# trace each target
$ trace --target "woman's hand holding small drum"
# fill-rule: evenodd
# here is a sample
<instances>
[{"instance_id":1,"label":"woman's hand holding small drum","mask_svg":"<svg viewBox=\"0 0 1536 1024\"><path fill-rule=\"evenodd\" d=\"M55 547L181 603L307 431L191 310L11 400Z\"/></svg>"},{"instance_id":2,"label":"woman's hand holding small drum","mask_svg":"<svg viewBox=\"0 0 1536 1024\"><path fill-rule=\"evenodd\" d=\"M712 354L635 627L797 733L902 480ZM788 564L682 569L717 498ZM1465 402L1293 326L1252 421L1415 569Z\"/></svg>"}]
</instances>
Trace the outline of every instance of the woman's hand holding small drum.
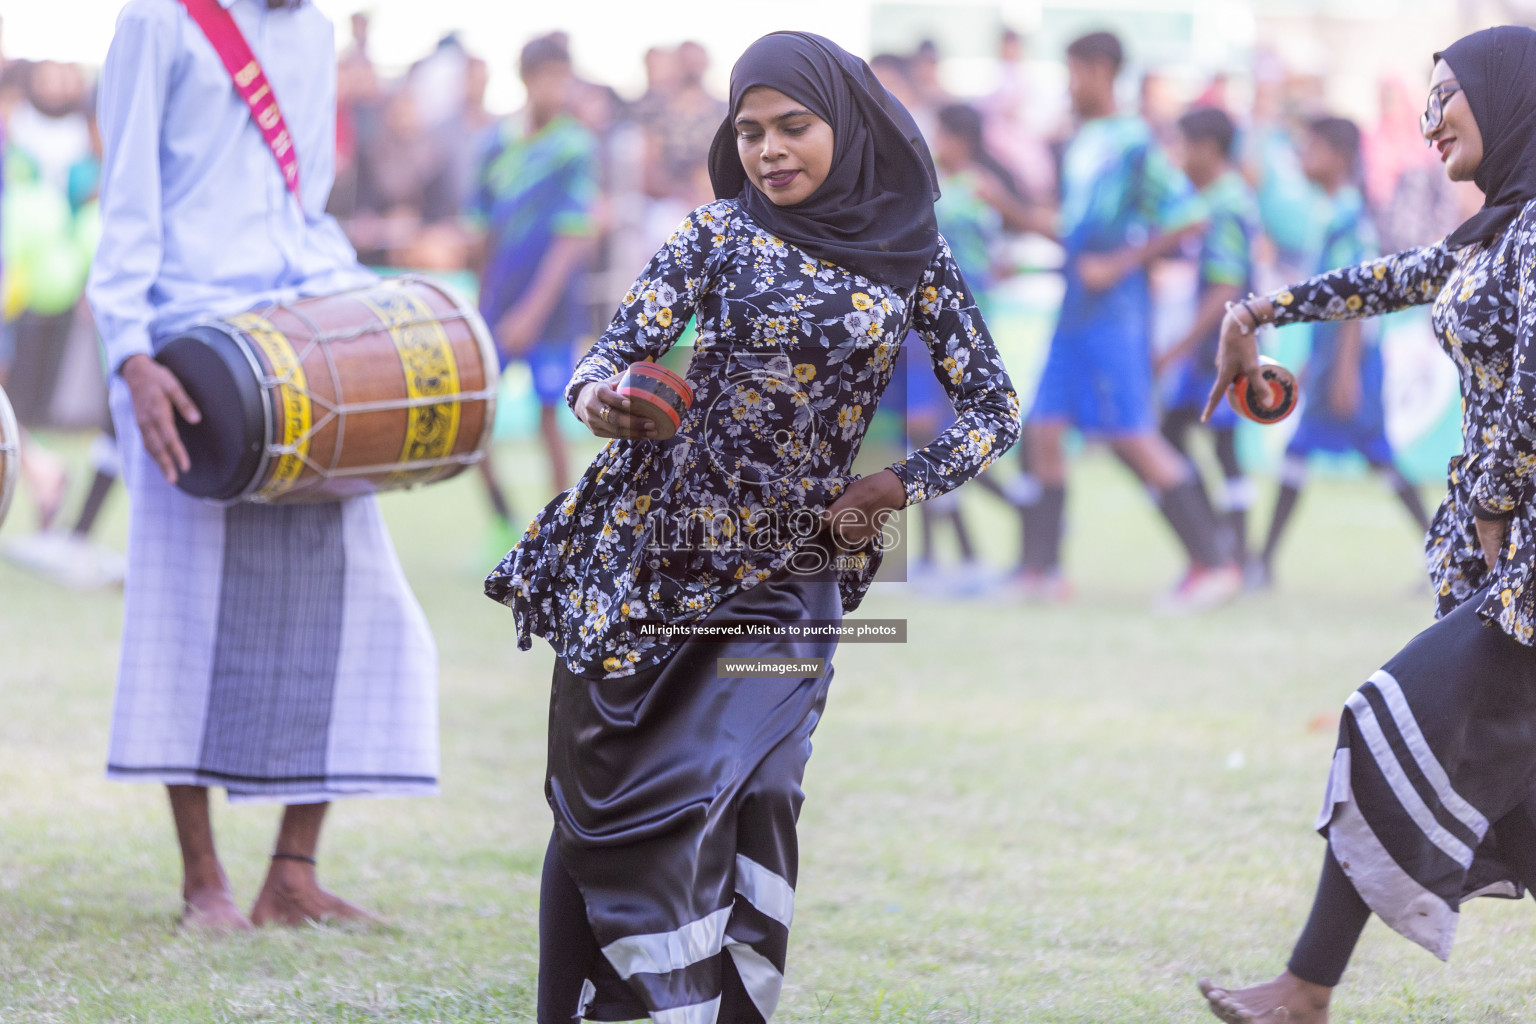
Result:
<instances>
[{"instance_id":1,"label":"woman's hand holding small drum","mask_svg":"<svg viewBox=\"0 0 1536 1024\"><path fill-rule=\"evenodd\" d=\"M145 448L170 484L174 485L181 474L190 470L190 458L176 428L175 413L192 425L201 421L201 414L172 372L147 355L137 353L125 360L118 372L129 388L137 422Z\"/></svg>"},{"instance_id":2,"label":"woman's hand holding small drum","mask_svg":"<svg viewBox=\"0 0 1536 1024\"><path fill-rule=\"evenodd\" d=\"M596 436L604 438L653 439L657 436L655 424L645 418L630 412L631 401L614 390L623 375L618 374L604 380L591 382L583 387L574 408L575 414Z\"/></svg>"},{"instance_id":3,"label":"woman's hand holding small drum","mask_svg":"<svg viewBox=\"0 0 1536 1024\"><path fill-rule=\"evenodd\" d=\"M1258 319L1263 316L1272 316L1272 308L1266 300L1260 299L1230 306L1221 324L1215 381L1202 414L1202 423L1208 421L1230 386L1241 377L1246 377L1252 388L1252 396L1257 398L1261 408L1268 407L1271 388L1262 375L1262 366L1259 359L1256 330L1260 323L1270 321Z\"/></svg>"}]
</instances>

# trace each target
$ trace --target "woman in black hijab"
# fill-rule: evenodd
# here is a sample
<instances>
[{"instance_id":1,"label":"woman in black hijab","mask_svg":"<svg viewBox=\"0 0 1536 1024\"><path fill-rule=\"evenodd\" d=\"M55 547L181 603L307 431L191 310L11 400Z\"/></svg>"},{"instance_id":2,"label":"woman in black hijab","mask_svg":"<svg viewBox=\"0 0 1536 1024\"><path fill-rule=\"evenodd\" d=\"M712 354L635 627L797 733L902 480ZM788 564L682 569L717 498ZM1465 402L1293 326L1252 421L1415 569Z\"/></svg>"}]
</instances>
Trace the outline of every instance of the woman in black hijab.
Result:
<instances>
[{"instance_id":1,"label":"woman in black hijab","mask_svg":"<svg viewBox=\"0 0 1536 1024\"><path fill-rule=\"evenodd\" d=\"M938 235L933 205L938 196L937 177L928 148L910 114L881 84L866 63L820 35L782 31L763 37L743 54L732 71L730 109L738 113L747 94L755 89L771 89L798 101L830 126L835 146L829 175L813 195L793 205L782 205L749 182L750 173L739 150L736 117L728 117L718 129L709 154L710 176L717 198L737 198L748 215L776 235L827 260L871 278L913 285L934 258Z\"/></svg>"},{"instance_id":2,"label":"woman in black hijab","mask_svg":"<svg viewBox=\"0 0 1536 1024\"><path fill-rule=\"evenodd\" d=\"M950 491L995 461L1018 437L1019 404L972 297L935 226L932 161L911 119L860 60L818 35L778 32L753 43L733 70L730 109L710 153L717 200L692 212L641 273L605 333L579 365L566 395L578 417L600 437L612 438L577 484L546 507L487 582L487 593L515 610L521 647L536 633L556 648L546 791L555 819L541 890L539 1021L652 1019L669 1024L767 1021L782 987L798 862L795 828L811 734L823 712L842 615L856 608L879 566L888 511ZM958 419L943 435L885 470L859 478L851 466L911 328L922 338ZM660 441L613 387L628 364L665 354L692 317L700 337L685 376L695 395L674 436Z\"/></svg>"},{"instance_id":3,"label":"woman in black hijab","mask_svg":"<svg viewBox=\"0 0 1536 1024\"><path fill-rule=\"evenodd\" d=\"M1442 242L1327 273L1231 309L1223 326L1217 378L1207 415L1228 384L1258 373L1254 328L1261 324L1367 317L1430 301L1436 334L1459 370L1463 402L1463 453L1451 461L1447 493L1427 537L1428 559L1437 596L1437 621L1395 656L1347 701L1318 828L1329 842L1314 907L1284 973L1269 983L1237 991L1200 982L1213 1013L1232 1024L1314 1024L1326 1020L1331 996L1370 913L1443 959L1448 957L1462 901L1476 895L1515 897L1536 884L1536 510L1536 388L1533 340L1536 336L1536 138L1536 31L1501 26L1475 33L1436 54L1422 130L1453 180L1474 180L1486 195L1483 208Z\"/></svg>"}]
</instances>

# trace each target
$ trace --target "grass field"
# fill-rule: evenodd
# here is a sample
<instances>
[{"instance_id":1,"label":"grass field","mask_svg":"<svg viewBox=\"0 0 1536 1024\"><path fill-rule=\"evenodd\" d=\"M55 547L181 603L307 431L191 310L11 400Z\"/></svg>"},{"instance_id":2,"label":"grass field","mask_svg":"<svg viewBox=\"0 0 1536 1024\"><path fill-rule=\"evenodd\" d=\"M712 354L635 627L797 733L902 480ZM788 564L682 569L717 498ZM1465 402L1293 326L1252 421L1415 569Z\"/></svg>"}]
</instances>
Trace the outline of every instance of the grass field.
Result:
<instances>
[{"instance_id":1,"label":"grass field","mask_svg":"<svg viewBox=\"0 0 1536 1024\"><path fill-rule=\"evenodd\" d=\"M1414 532L1383 489L1367 480L1322 480L1304 500L1273 591L1201 617L1159 618L1147 608L1179 569L1172 544L1136 486L1101 454L1080 464L1067 555L1078 594L1068 607L1025 607L993 599L938 603L895 583L877 589L857 615L908 618L910 643L845 645L807 779L798 903L782 1022L1189 1022L1208 1020L1194 980L1257 981L1278 969L1306 912L1323 845L1312 831L1342 698L1429 619ZM550 650L515 651L510 613L481 597L486 521L475 485L463 480L384 501L405 567L435 629L442 657L443 796L337 805L321 852L323 879L393 922L372 933L320 927L208 942L176 934L178 862L162 790L102 781L121 602L118 593L69 594L0 565L0 1022L532 1021L537 873L550 822L541 791ZM1453 962L1446 967L1373 922L1336 1001L1336 1022L1510 1022L1536 1019L1536 918L1524 904L1479 899L1466 914ZM217 825L237 896L251 900L269 851L275 811L218 803ZM1017 534L985 494L968 498L998 564L1013 558ZM515 475L543 480L532 451L514 445L502 455ZM121 496L102 535L121 544ZM4 533L13 537L29 524L24 500Z\"/></svg>"}]
</instances>

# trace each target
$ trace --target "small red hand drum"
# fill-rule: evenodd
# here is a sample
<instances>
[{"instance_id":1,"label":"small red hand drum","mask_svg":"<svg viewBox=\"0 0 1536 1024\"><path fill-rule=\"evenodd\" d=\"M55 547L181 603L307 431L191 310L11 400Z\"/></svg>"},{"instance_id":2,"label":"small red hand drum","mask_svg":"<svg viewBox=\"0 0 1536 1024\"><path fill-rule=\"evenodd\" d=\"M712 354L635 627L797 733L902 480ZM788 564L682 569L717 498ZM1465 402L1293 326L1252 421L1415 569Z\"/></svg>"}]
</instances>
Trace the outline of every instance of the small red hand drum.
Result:
<instances>
[{"instance_id":1,"label":"small red hand drum","mask_svg":"<svg viewBox=\"0 0 1536 1024\"><path fill-rule=\"evenodd\" d=\"M655 439L664 440L674 436L694 397L692 389L681 376L653 362L643 361L631 365L621 377L616 387L617 393L631 401L630 414L644 418L655 425Z\"/></svg>"},{"instance_id":2,"label":"small red hand drum","mask_svg":"<svg viewBox=\"0 0 1536 1024\"><path fill-rule=\"evenodd\" d=\"M1229 403L1236 412L1248 419L1262 425L1268 425L1280 422L1293 412L1297 404L1299 389L1295 376L1276 361L1266 356L1261 356L1262 375L1270 389L1269 404L1261 406L1252 384L1245 378L1232 382L1227 395Z\"/></svg>"},{"instance_id":3,"label":"small red hand drum","mask_svg":"<svg viewBox=\"0 0 1536 1024\"><path fill-rule=\"evenodd\" d=\"M20 430L11 405L4 391L0 389L0 524L4 521L16 489L20 460Z\"/></svg>"}]
</instances>

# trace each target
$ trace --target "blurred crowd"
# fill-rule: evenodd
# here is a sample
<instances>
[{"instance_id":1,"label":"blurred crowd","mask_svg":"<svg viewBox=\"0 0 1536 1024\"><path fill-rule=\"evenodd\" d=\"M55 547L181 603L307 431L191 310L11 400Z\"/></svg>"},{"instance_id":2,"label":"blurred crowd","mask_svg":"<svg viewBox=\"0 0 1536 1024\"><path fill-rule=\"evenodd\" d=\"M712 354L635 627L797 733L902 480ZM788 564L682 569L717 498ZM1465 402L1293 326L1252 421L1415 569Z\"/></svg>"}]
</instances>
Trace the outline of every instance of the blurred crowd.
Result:
<instances>
[{"instance_id":1,"label":"blurred crowd","mask_svg":"<svg viewBox=\"0 0 1536 1024\"><path fill-rule=\"evenodd\" d=\"M518 53L477 54L451 34L399 75L378 67L369 47L369 17L359 13L338 59L337 181L329 204L365 263L449 273L477 282L481 305L505 360L526 360L533 372L554 488L570 482L555 411L574 348L597 334L650 255L691 209L712 198L705 157L727 105L708 85L712 55L697 41L651 48L644 53L645 91L629 96L579 73L564 32L533 39ZM70 487L65 462L34 441L26 445L23 474L36 528L84 544L115 470L102 371L83 291L98 228L95 198L99 159L91 70L78 65L0 58L0 127L4 156L0 235L4 330L0 338L0 378L24 425L34 430L94 431L92 488ZM1076 128L1063 89L1045 87L1063 54L1030 52L1028 39L1004 30L997 39L991 89L979 95L954 95L945 85L945 55L932 40L868 58L879 79L910 109L929 142L942 178L941 226L978 289L997 287L1016 274L1059 270L1055 222L1064 151ZM1223 109L1239 127L1233 158L1256 195L1261 224L1256 281L1260 290L1311 272L1328 218L1327 198L1304 171L1301 147L1310 123L1326 114L1327 81L1288 70L1277 56L1261 51L1240 78L1217 74L1190 93L1188 82L1147 68L1128 84L1130 103L1170 151L1178 149L1177 122L1191 108ZM1417 130L1423 85L1389 77L1380 82L1374 121L1358 125L1363 154L1354 171L1383 252L1440 238L1481 201L1474 189L1448 184ZM511 113L487 109L487 87L493 61L519 73L528 100ZM111 579L117 568L97 550L74 579L79 586ZM512 511L493 474L486 477L497 514L511 529ZM82 507L64 518L66 497L85 492Z\"/></svg>"},{"instance_id":2,"label":"blurred crowd","mask_svg":"<svg viewBox=\"0 0 1536 1024\"><path fill-rule=\"evenodd\" d=\"M396 79L381 74L368 53L368 16L351 17L351 42L339 58L337 180L330 204L366 264L434 270L478 269L484 232L480 204L486 190L498 190L491 162L500 136L510 128L525 136L564 133L577 154L564 187L588 207L593 250L583 262L584 296L596 315L623 294L636 270L690 209L712 198L704 158L725 112L725 102L704 87L710 59L705 47L693 41L649 49L644 56L646 87L641 95L625 99L611 86L575 74L564 32L541 38L530 60L511 59L528 95L527 107L504 119L485 108L489 65L451 34Z\"/></svg>"}]
</instances>

